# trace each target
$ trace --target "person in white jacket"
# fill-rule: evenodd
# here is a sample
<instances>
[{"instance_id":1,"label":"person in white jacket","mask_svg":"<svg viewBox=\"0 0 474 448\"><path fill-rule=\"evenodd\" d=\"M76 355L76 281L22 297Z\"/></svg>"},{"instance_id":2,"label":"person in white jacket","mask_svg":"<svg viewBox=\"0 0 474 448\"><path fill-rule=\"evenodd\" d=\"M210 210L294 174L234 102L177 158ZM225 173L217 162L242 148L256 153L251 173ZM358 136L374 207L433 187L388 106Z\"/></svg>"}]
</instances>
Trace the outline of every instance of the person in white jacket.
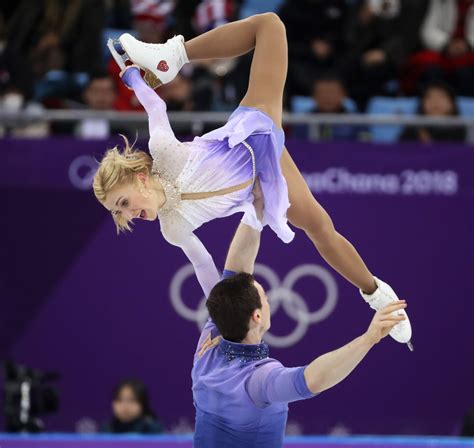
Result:
<instances>
[{"instance_id":1,"label":"person in white jacket","mask_svg":"<svg viewBox=\"0 0 474 448\"><path fill-rule=\"evenodd\" d=\"M421 31L421 37L423 45L427 49L439 52L445 51L448 56L458 56L469 52L474 46L474 3L470 0L431 0L427 12Z\"/></svg>"},{"instance_id":2,"label":"person in white jacket","mask_svg":"<svg viewBox=\"0 0 474 448\"><path fill-rule=\"evenodd\" d=\"M474 2L470 0L430 0L423 23L420 30L420 38L423 49L410 58L407 65L409 72L408 93L414 93L415 86L424 85L428 82L444 80L451 84L459 95L474 95L474 89L472 82L474 71Z\"/></svg>"}]
</instances>

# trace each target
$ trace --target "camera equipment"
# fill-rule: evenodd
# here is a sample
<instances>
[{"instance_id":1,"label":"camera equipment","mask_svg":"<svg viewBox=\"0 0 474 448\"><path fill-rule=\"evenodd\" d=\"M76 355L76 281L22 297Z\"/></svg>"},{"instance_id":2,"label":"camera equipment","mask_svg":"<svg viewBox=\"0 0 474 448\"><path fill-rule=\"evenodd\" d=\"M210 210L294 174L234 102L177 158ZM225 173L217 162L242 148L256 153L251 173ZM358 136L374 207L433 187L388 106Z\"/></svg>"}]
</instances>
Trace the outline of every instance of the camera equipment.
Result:
<instances>
[{"instance_id":1,"label":"camera equipment","mask_svg":"<svg viewBox=\"0 0 474 448\"><path fill-rule=\"evenodd\" d=\"M59 379L59 374L54 372L46 373L9 361L4 364L5 378L4 395L6 427L6 432L39 432L44 429L44 425L39 416L49 413L58 411L59 401L57 391L47 383Z\"/></svg>"}]
</instances>

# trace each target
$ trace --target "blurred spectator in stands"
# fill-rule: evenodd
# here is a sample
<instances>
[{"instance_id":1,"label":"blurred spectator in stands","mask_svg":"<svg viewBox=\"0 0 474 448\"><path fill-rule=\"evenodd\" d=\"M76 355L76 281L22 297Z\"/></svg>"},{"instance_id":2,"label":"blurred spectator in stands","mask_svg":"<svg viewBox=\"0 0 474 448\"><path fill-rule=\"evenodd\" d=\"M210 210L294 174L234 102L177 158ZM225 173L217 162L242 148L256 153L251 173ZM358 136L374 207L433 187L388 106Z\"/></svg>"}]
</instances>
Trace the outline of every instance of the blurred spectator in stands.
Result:
<instances>
[{"instance_id":1,"label":"blurred spectator in stands","mask_svg":"<svg viewBox=\"0 0 474 448\"><path fill-rule=\"evenodd\" d=\"M170 21L175 6L173 0L131 0L131 8L133 19L133 26L138 34L137 38L148 43L160 43L171 37L170 32L172 23Z\"/></svg>"},{"instance_id":2,"label":"blurred spectator in stands","mask_svg":"<svg viewBox=\"0 0 474 448\"><path fill-rule=\"evenodd\" d=\"M104 2L105 6L105 27L108 28L124 30L131 29L132 27L132 21L131 0L107 0Z\"/></svg>"},{"instance_id":3,"label":"blurred spectator in stands","mask_svg":"<svg viewBox=\"0 0 474 448\"><path fill-rule=\"evenodd\" d=\"M115 109L117 97L117 93L114 81L107 73L98 73L93 75L83 92L83 99L87 109L95 111L109 111ZM122 129L111 128L110 124L108 119L95 117L82 120L76 125L76 136L82 138L106 138L112 134L122 132ZM57 134L57 129L54 130Z\"/></svg>"},{"instance_id":4,"label":"blurred spectator in stands","mask_svg":"<svg viewBox=\"0 0 474 448\"><path fill-rule=\"evenodd\" d=\"M118 384L113 392L112 404L113 418L102 428L102 432L113 433L130 433L155 434L163 432L163 426L156 418L151 408L149 401L148 393L145 386L140 380L134 379L124 379Z\"/></svg>"},{"instance_id":5,"label":"blurred spectator in stands","mask_svg":"<svg viewBox=\"0 0 474 448\"><path fill-rule=\"evenodd\" d=\"M336 73L326 73L320 77L314 82L312 96L315 102L316 106L312 113L319 114L343 114L357 111L353 108L351 109L348 105L347 92L342 80ZM345 141L352 141L357 139L362 129L358 126L342 124L328 125L320 125L318 138L322 140Z\"/></svg>"},{"instance_id":6,"label":"blurred spectator in stands","mask_svg":"<svg viewBox=\"0 0 474 448\"><path fill-rule=\"evenodd\" d=\"M338 59L343 53L344 47L343 36L346 11L346 0L299 0L296 6L294 1L286 0L283 4L279 12L280 17L285 24L287 33L290 63L288 68L287 93L290 97L294 95L310 95L314 79L323 71L334 68Z\"/></svg>"},{"instance_id":7,"label":"blurred spectator in stands","mask_svg":"<svg viewBox=\"0 0 474 448\"><path fill-rule=\"evenodd\" d=\"M414 93L417 85L421 85L432 80L443 79L455 87L457 94L470 96L474 95L474 51L474 0L430 0L425 19L421 28L421 36L423 51L415 54L408 60L403 82L404 91L409 94Z\"/></svg>"},{"instance_id":8,"label":"blurred spectator in stands","mask_svg":"<svg viewBox=\"0 0 474 448\"><path fill-rule=\"evenodd\" d=\"M41 104L33 102L25 102L24 96L12 86L2 86L0 82L0 111L10 113L30 113L35 115L36 117L40 117L44 109ZM27 124L12 126L5 122L4 121L0 127L0 136L10 135L12 136L26 138L42 138L48 136L50 131L50 127L48 123L36 120L34 122Z\"/></svg>"},{"instance_id":9,"label":"blurred spectator in stands","mask_svg":"<svg viewBox=\"0 0 474 448\"><path fill-rule=\"evenodd\" d=\"M142 41L149 43L161 43L171 36L172 32L170 18L174 8L174 2L170 0L131 0L130 4L131 21L137 38ZM113 59L109 57L108 62L108 70L115 82L118 94L116 106L117 110L128 111L142 111L143 109L132 91L125 86L121 81L119 75L120 69ZM126 10L126 4L129 0L121 0L120 8L124 17Z\"/></svg>"},{"instance_id":10,"label":"blurred spectator in stands","mask_svg":"<svg viewBox=\"0 0 474 448\"><path fill-rule=\"evenodd\" d=\"M216 27L234 20L237 18L237 2L234 0L175 0L175 7L174 15L175 23L175 29L177 34L183 34L187 40L212 29Z\"/></svg>"},{"instance_id":11,"label":"blurred spectator in stands","mask_svg":"<svg viewBox=\"0 0 474 448\"><path fill-rule=\"evenodd\" d=\"M85 88L83 94L84 101L88 108L92 110L103 111L114 110L117 97L117 94L113 80L107 73L100 73L95 74L90 78L89 82Z\"/></svg>"},{"instance_id":12,"label":"blurred spectator in stands","mask_svg":"<svg viewBox=\"0 0 474 448\"><path fill-rule=\"evenodd\" d=\"M66 2L59 0L23 0L17 7L8 24L7 40L5 53L6 67L10 74L11 81L16 88L29 98L33 95L33 81L42 79L45 74L52 71L61 72L85 72L90 73L98 69L101 63L101 34L104 21L104 7L103 2L92 0L70 0Z\"/></svg>"},{"instance_id":13,"label":"blurred spectator in stands","mask_svg":"<svg viewBox=\"0 0 474 448\"><path fill-rule=\"evenodd\" d=\"M418 28L424 9L423 1L405 0L364 0L357 3L349 16L346 32L347 52L344 57L341 64L351 95L357 102L361 110L365 109L366 102L371 96L395 93L391 82L397 78L403 61L415 49L418 42Z\"/></svg>"},{"instance_id":14,"label":"blurred spectator in stands","mask_svg":"<svg viewBox=\"0 0 474 448\"><path fill-rule=\"evenodd\" d=\"M342 80L337 74L326 73L315 80L313 84L312 95L317 107L313 111L313 113L328 113L335 114L348 112L347 107L344 101L347 96L346 90Z\"/></svg>"},{"instance_id":15,"label":"blurred spectator in stands","mask_svg":"<svg viewBox=\"0 0 474 448\"><path fill-rule=\"evenodd\" d=\"M423 116L436 117L458 116L459 113L454 93L450 86L442 82L433 82L425 87L420 99L418 114ZM428 143L441 141L464 142L466 138L466 130L464 126L437 127L433 126L407 126L400 137L400 141L416 141L424 143Z\"/></svg>"},{"instance_id":16,"label":"blurred spectator in stands","mask_svg":"<svg viewBox=\"0 0 474 448\"><path fill-rule=\"evenodd\" d=\"M173 81L167 84L160 86L157 91L161 98L166 102L168 111L206 111L210 110L212 101L212 91L213 85L204 79L200 81L195 81L187 77L180 73ZM175 133L183 135L189 135L202 133L205 129L195 129L192 125L176 123L173 127Z\"/></svg>"},{"instance_id":17,"label":"blurred spectator in stands","mask_svg":"<svg viewBox=\"0 0 474 448\"><path fill-rule=\"evenodd\" d=\"M237 105L246 92L250 67L251 55L246 55L236 59L199 61L188 66L189 70L185 75L192 80L193 85L212 85L212 99L209 103L212 110L233 110ZM238 19L238 5L241 1L229 0L176 0L174 14L174 25L176 34L183 34L187 40L216 27L234 20ZM194 110L205 110L199 108Z\"/></svg>"},{"instance_id":18,"label":"blurred spectator in stands","mask_svg":"<svg viewBox=\"0 0 474 448\"><path fill-rule=\"evenodd\" d=\"M132 7L130 3L131 0L108 0L104 2L105 6L105 27L110 28L122 30L127 30L132 28Z\"/></svg>"}]
</instances>

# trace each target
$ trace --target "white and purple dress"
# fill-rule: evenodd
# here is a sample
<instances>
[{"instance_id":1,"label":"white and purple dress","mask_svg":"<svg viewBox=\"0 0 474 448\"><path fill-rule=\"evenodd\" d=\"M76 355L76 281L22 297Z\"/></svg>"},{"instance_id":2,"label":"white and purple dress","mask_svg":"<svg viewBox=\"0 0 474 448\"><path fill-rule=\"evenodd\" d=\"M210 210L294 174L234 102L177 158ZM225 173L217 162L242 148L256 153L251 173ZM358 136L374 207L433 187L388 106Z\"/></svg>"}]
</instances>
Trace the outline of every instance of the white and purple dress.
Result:
<instances>
[{"instance_id":1,"label":"white and purple dress","mask_svg":"<svg viewBox=\"0 0 474 448\"><path fill-rule=\"evenodd\" d=\"M238 107L224 126L195 139L191 142L180 142L173 133L167 115L165 102L143 81L138 68L130 68L124 74L123 81L135 91L136 96L147 112L149 119L149 148L153 161L152 173L158 177L165 191L166 201L158 213L162 234L167 241L181 248L192 263L199 282L206 296L219 280L219 275L211 256L193 231L206 222L244 211L243 223L260 230L262 225L257 218L253 205L252 184L247 181L259 178L265 203L263 225L267 225L287 244L295 235L288 225L286 215L289 204L287 184L281 170L280 159L284 144L284 132L276 128L271 118L255 108ZM239 185L247 185L243 188L226 194L221 192ZM201 199L182 199L200 193L207 197Z\"/></svg>"}]
</instances>

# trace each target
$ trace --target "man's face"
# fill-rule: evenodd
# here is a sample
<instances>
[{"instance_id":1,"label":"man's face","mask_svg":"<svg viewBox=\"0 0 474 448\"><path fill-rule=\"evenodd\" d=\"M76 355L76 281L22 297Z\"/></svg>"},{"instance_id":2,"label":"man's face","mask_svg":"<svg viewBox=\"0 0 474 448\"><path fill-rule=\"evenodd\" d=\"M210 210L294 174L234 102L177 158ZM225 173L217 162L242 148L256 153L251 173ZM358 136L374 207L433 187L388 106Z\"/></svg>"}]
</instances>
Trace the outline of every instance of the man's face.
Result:
<instances>
[{"instance_id":1,"label":"man's face","mask_svg":"<svg viewBox=\"0 0 474 448\"><path fill-rule=\"evenodd\" d=\"M254 284L257 290L262 304L261 311L261 325L262 335L271 328L271 316L270 307L267 296L261 284L254 280Z\"/></svg>"}]
</instances>

